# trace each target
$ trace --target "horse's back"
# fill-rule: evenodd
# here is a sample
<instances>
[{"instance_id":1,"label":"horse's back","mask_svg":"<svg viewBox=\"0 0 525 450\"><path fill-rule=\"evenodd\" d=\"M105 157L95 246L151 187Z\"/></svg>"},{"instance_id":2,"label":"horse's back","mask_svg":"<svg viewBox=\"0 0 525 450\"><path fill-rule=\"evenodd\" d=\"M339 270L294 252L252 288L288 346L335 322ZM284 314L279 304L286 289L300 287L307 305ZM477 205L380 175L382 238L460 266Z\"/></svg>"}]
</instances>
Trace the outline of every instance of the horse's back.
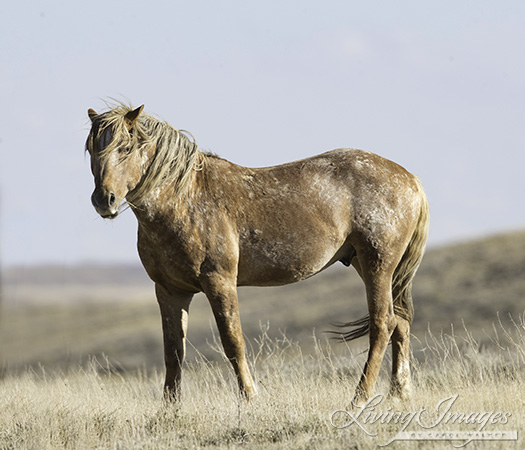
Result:
<instances>
[{"instance_id":1,"label":"horse's back","mask_svg":"<svg viewBox=\"0 0 525 450\"><path fill-rule=\"evenodd\" d=\"M264 174L261 181L266 188L273 185L275 198L282 199L283 206L302 206L309 210L318 210L326 220L335 221L334 225L345 227L347 234L351 232L351 225L364 219L369 224L394 226L393 221L400 220L402 215L418 214L422 193L422 189L418 178L396 163L376 154L356 149L338 149L295 162L256 170L258 174Z\"/></svg>"}]
</instances>

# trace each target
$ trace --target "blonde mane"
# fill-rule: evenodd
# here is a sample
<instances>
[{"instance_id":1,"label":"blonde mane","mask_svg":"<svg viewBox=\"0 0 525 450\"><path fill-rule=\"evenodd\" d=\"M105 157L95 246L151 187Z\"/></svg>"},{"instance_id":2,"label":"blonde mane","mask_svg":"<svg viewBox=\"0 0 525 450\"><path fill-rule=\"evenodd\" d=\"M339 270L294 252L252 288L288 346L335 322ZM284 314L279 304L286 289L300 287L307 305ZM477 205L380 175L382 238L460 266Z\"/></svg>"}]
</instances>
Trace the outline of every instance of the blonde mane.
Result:
<instances>
[{"instance_id":1,"label":"blonde mane","mask_svg":"<svg viewBox=\"0 0 525 450\"><path fill-rule=\"evenodd\" d=\"M155 145L155 153L141 181L134 190L129 192L126 197L127 202L133 207L140 204L147 194L169 182L175 182L175 195L178 195L187 188L192 170L201 170L203 159L193 136L189 132L177 129L167 123L145 113L141 113L138 120L129 132L125 120L126 114L133 110L133 107L119 103L110 110L99 115L93 125L86 143L86 150L90 153L98 151L102 166L116 149L123 148L127 150L121 157L126 158L138 151L144 151ZM100 149L100 143L104 134L109 128L112 133L112 140L104 149Z\"/></svg>"}]
</instances>

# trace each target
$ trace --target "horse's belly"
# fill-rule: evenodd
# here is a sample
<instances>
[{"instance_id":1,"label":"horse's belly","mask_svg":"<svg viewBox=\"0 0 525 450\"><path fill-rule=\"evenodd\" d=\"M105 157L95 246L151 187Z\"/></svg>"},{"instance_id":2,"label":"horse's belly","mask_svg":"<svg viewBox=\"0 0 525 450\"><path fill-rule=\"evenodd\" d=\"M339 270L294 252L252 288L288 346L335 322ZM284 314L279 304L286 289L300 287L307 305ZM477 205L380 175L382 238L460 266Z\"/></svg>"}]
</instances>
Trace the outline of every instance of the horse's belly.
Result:
<instances>
[{"instance_id":1,"label":"horse's belly","mask_svg":"<svg viewBox=\"0 0 525 450\"><path fill-rule=\"evenodd\" d=\"M311 277L337 260L336 254L343 243L335 240L319 239L317 241L307 240L298 241L293 239L288 242L272 241L257 242L245 246L241 246L238 271L238 285L263 286L275 286L293 283Z\"/></svg>"}]
</instances>

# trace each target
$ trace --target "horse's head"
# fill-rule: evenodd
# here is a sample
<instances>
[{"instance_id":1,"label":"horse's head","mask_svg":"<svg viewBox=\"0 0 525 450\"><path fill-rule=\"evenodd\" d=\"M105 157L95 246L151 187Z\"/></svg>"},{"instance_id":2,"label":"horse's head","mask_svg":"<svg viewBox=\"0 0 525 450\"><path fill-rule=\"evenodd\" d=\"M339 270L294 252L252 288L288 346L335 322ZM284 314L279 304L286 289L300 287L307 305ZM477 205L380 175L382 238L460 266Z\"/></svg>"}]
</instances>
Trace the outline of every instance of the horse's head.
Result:
<instances>
[{"instance_id":1,"label":"horse's head","mask_svg":"<svg viewBox=\"0 0 525 450\"><path fill-rule=\"evenodd\" d=\"M137 138L134 134L134 128L142 111L143 106L119 116L105 114L97 114L92 108L87 112L93 124L85 147L91 156L91 168L95 182L95 188L91 197L92 203L98 213L104 218L114 219L119 213L120 207L128 193L138 185L142 176L143 150L138 148Z\"/></svg>"}]
</instances>

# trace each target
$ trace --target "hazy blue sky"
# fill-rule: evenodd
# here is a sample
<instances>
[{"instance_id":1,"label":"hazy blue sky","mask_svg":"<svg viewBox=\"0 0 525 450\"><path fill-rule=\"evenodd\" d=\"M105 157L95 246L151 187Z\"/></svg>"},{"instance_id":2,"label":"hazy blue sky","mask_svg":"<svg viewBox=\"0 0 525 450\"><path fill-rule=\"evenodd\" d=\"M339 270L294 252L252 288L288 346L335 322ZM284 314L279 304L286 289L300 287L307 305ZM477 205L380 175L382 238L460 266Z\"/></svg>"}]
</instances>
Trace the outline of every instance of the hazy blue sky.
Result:
<instances>
[{"instance_id":1,"label":"hazy blue sky","mask_svg":"<svg viewBox=\"0 0 525 450\"><path fill-rule=\"evenodd\" d=\"M523 170L525 159L525 2L519 1L289 1L105 1L73 2L54 0L5 2L0 6L0 230L3 265L49 262L66 264L83 261L138 261L135 247L136 223L130 210L111 223L99 218L89 202L94 183L83 149L89 126L87 108L104 109L104 97L124 98L194 134L200 147L246 166L274 165L340 147L356 147L376 152L401 164L421 177L431 204L431 246L525 226Z\"/></svg>"}]
</instances>

